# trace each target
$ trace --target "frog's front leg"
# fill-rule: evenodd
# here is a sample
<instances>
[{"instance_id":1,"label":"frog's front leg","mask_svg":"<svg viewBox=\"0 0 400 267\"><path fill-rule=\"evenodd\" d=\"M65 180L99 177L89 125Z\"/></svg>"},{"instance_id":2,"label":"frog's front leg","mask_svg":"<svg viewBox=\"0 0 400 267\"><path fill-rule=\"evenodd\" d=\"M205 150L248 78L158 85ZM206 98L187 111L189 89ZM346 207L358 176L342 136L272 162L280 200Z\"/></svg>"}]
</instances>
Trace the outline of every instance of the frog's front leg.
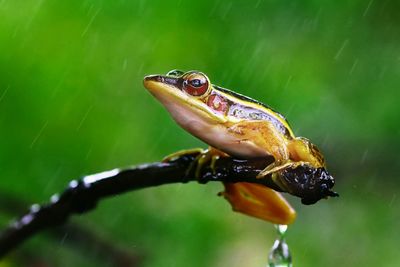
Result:
<instances>
[{"instance_id":1,"label":"frog's front leg","mask_svg":"<svg viewBox=\"0 0 400 267\"><path fill-rule=\"evenodd\" d=\"M172 161L180 157L191 154L196 154L200 155L206 151L205 149L199 148L195 148L191 149L181 150L173 153L167 156L162 159L162 162L167 162Z\"/></svg>"},{"instance_id":2,"label":"frog's front leg","mask_svg":"<svg viewBox=\"0 0 400 267\"><path fill-rule=\"evenodd\" d=\"M201 178L201 170L206 166L210 166L211 170L214 170L216 161L221 157L225 157L229 155L213 147L209 147L208 149L194 148L196 149L185 150L179 151L167 156L163 160L163 162L167 162L179 157L183 156L187 154L198 154L195 160L191 163L186 172L187 174L192 173L193 169L196 178Z\"/></svg>"}]
</instances>

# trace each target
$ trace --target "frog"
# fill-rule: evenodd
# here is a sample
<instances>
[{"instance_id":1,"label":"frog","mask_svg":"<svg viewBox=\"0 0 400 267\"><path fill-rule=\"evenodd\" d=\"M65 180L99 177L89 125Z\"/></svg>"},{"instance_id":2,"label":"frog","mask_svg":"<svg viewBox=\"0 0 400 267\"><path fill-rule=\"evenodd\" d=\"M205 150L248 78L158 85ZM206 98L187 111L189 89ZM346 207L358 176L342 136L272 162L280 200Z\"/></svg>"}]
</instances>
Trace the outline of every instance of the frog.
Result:
<instances>
[{"instance_id":1,"label":"frog","mask_svg":"<svg viewBox=\"0 0 400 267\"><path fill-rule=\"evenodd\" d=\"M311 175L323 177L323 182L316 185L311 181L311 189L317 192L317 196L305 201L310 204L323 197L336 196L330 189L333 185L333 179L326 171L326 162L320 150L306 138L295 136L287 120L284 116L267 105L231 90L212 84L207 75L202 72L194 70L190 71L173 70L164 75L158 74L145 76L143 83L145 87L166 109L177 124L189 133L209 145L208 150L201 150L201 156L197 162L201 165L208 161L213 162L220 157L231 157L242 159L273 157L274 161L258 174L256 178L261 179L271 177L282 189L288 189L287 183L289 178L296 182L300 181L297 190L302 190L304 179L300 179L301 174L307 173L303 178ZM232 205L232 210L254 217L277 224L287 225L293 223L296 217L296 212L287 200L277 191L260 184L244 182L229 183L223 182L225 191L220 194Z\"/></svg>"}]
</instances>

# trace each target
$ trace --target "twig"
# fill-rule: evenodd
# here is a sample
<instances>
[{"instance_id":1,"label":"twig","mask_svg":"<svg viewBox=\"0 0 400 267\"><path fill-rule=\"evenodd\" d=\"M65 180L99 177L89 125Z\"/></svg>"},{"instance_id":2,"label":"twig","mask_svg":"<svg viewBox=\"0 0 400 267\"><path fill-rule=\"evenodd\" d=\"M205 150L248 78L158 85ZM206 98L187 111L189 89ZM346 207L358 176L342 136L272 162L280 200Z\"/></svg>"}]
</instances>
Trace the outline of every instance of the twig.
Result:
<instances>
[{"instance_id":1,"label":"twig","mask_svg":"<svg viewBox=\"0 0 400 267\"><path fill-rule=\"evenodd\" d=\"M71 215L85 213L95 208L98 202L104 198L138 189L172 183L183 183L191 181L197 181L201 183L206 183L210 181L237 182L248 182L262 184L278 191L285 191L301 197L306 197L314 192L304 188L307 184L303 183L300 191L298 180L293 181L289 180L281 181L278 186L269 176L262 179L255 178L260 171L273 162L273 158L267 158L247 160L242 160L226 157L218 159L212 169L208 166L203 166L200 170L200 176L196 178L194 164L200 152L194 152L173 159L167 162L158 162L150 164L139 165L131 168L121 170L117 169L93 175L86 176L79 180L74 180L69 183L69 187L60 195L52 195L50 203L42 205L34 204L26 215L21 217L0 234L0 258L24 241L40 231L52 227L64 224ZM312 189L313 191L316 183L312 181ZM284 183L286 188L281 188ZM300 170L301 173L308 170ZM316 197L311 195L312 199Z\"/></svg>"},{"instance_id":2,"label":"twig","mask_svg":"<svg viewBox=\"0 0 400 267\"><path fill-rule=\"evenodd\" d=\"M131 248L127 249L122 247L113 240L106 239L96 234L93 230L78 224L70 222L68 222L61 226L50 229L48 237L54 241L57 240L63 239L63 242L68 243L79 253L88 257L92 257L95 261L100 262L106 260L112 263L113 266L119 266L128 267L141 266L144 258L143 253ZM2 191L0 194L0 209L2 213L6 213L12 216L22 214L28 205L26 202L7 192ZM41 256L26 251L18 253L17 264L31 266L33 262L46 260L39 257ZM68 238L64 237L68 234Z\"/></svg>"}]
</instances>

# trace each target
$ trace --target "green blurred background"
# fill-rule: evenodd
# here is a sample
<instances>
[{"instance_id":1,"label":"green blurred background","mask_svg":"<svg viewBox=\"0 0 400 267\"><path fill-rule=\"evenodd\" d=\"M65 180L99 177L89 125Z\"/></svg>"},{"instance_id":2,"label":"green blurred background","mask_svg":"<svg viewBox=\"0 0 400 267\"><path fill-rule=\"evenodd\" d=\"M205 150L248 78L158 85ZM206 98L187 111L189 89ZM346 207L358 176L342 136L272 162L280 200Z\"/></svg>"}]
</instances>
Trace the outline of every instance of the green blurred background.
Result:
<instances>
[{"instance_id":1,"label":"green blurred background","mask_svg":"<svg viewBox=\"0 0 400 267\"><path fill-rule=\"evenodd\" d=\"M187 70L196 69L207 73L213 83L229 88L269 104L287 117L297 135L308 137L322 149L337 183L335 189L341 194L340 198L325 200L311 206L303 206L297 198L287 197L298 211L298 220L288 231L287 241L292 251L294 266L399 266L400 219L398 189L399 144L400 26L400 4L396 1L349 1L338 5L336 1L125 1L90 1L0 0L0 160L1 228L21 212L9 202L12 198L23 205L46 202L53 193L60 192L71 179L113 168L160 160L163 156L180 149L206 146L174 124L164 109L141 85L146 74L163 73L176 68ZM138 266L252 266L265 266L269 250L277 234L271 224L232 212L228 203L215 195L222 189L220 184L201 185L192 183L166 186L129 193L104 201L90 214L74 217L71 222L110 246L139 256ZM57 238L47 232L31 239L1 262L1 266L114 266L111 253L97 248L95 243L84 236L79 242L72 240L73 232L66 232Z\"/></svg>"}]
</instances>

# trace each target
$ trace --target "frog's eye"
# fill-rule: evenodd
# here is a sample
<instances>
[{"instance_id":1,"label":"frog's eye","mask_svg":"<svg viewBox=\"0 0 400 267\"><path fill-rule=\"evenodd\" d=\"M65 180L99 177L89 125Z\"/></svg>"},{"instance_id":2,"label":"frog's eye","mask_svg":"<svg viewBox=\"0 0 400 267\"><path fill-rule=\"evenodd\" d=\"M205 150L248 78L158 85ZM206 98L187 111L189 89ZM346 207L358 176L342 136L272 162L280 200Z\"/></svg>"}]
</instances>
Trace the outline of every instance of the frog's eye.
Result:
<instances>
[{"instance_id":1,"label":"frog's eye","mask_svg":"<svg viewBox=\"0 0 400 267\"><path fill-rule=\"evenodd\" d=\"M183 84L183 90L187 93L193 96L201 96L208 92L209 87L209 83L208 79L204 74L198 73L192 73L185 77Z\"/></svg>"}]
</instances>

